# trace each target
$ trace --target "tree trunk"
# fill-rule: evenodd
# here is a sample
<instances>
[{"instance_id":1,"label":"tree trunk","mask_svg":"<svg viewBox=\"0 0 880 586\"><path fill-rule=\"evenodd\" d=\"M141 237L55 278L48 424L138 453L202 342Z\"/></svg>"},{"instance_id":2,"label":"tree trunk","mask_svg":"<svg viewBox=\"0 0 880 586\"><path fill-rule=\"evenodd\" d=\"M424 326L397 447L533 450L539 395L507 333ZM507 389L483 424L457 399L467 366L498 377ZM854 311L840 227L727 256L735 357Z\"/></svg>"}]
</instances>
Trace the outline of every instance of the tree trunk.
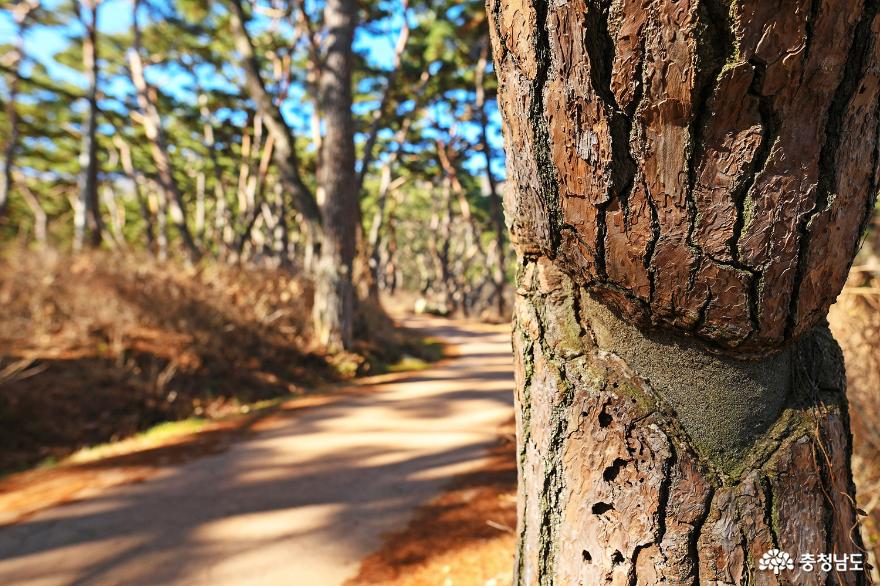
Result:
<instances>
[{"instance_id":1,"label":"tree trunk","mask_svg":"<svg viewBox=\"0 0 880 586\"><path fill-rule=\"evenodd\" d=\"M377 196L376 208L369 232L366 250L369 255L368 264L368 297L373 300L379 300L379 289L380 277L382 229L386 221L386 212L389 197L394 190L395 181L391 178L401 152L401 147L388 154L381 168L379 190ZM411 123L411 118L406 118L394 136L394 142L401 146L406 139ZM362 189L363 173L362 169L359 179L359 194Z\"/></svg>"},{"instance_id":2,"label":"tree trunk","mask_svg":"<svg viewBox=\"0 0 880 586\"><path fill-rule=\"evenodd\" d=\"M0 167L0 217L3 216L8 206L9 197L13 183L13 172L18 148L20 129L18 110L18 95L21 78L21 68L24 57L24 37L30 14L37 6L36 2L31 1L19 3L12 12L17 30L15 44L9 56L9 67L12 71L12 78L9 82L9 94L6 109L9 128L9 132Z\"/></svg>"},{"instance_id":3,"label":"tree trunk","mask_svg":"<svg viewBox=\"0 0 880 586\"><path fill-rule=\"evenodd\" d=\"M255 104L267 127L268 131L274 142L273 159L278 169L282 181L303 221L303 229L306 236L307 246L311 247L320 240L321 228L321 214L316 199L301 178L294 134L290 127L286 124L279 108L266 89L252 41L246 27L247 16L240 0L229 0L232 27L236 49L241 57L241 65L245 73L245 89Z\"/></svg>"},{"instance_id":4,"label":"tree trunk","mask_svg":"<svg viewBox=\"0 0 880 586\"><path fill-rule=\"evenodd\" d=\"M97 125L98 112L97 94L99 70L98 57L98 15L100 0L88 0L83 3L89 14L88 18L81 14L78 5L76 8L86 32L83 43L83 55L85 75L88 84L87 95L88 108L83 130L82 143L79 161L80 165L78 180L79 199L74 218L75 227L74 248L79 251L83 246L87 238L92 246L99 246L102 240L103 225L99 209L98 186Z\"/></svg>"},{"instance_id":5,"label":"tree trunk","mask_svg":"<svg viewBox=\"0 0 880 586\"><path fill-rule=\"evenodd\" d=\"M488 5L512 188L506 201L512 239L520 258L514 333L520 466L517 584L864 584L867 573L801 565L801 555L862 555L849 459L851 448L842 357L825 324L826 311L841 290L877 193L880 66L880 2L856 0L698 2L490 0ZM778 548L793 556L793 567L777 575L760 567L763 554Z\"/></svg>"},{"instance_id":6,"label":"tree trunk","mask_svg":"<svg viewBox=\"0 0 880 586\"><path fill-rule=\"evenodd\" d=\"M143 221L148 250L155 254L155 244L156 240L153 219L153 214L150 208L148 200L144 195L141 185L141 177L134 166L130 148L127 142L123 139L121 134L117 131L113 138L114 144L119 152L120 160L123 170L126 176L132 184L142 221Z\"/></svg>"},{"instance_id":7,"label":"tree trunk","mask_svg":"<svg viewBox=\"0 0 880 586\"><path fill-rule=\"evenodd\" d=\"M150 147L151 154L158 173L160 183L167 202L170 206L171 216L183 243L186 253L192 261L198 259L200 253L188 225L186 211L182 193L175 177L159 112L156 102L155 89L149 85L145 77L143 61L141 55L140 29L138 23L138 13L140 0L132 0L132 10L133 46L129 53L129 67L132 81L136 89L138 104L141 110L141 119Z\"/></svg>"},{"instance_id":8,"label":"tree trunk","mask_svg":"<svg viewBox=\"0 0 880 586\"><path fill-rule=\"evenodd\" d=\"M48 238L48 216L41 204L38 196L32 192L28 186L22 182L19 186L22 196L34 217L34 237L36 242L42 246L46 245Z\"/></svg>"},{"instance_id":9,"label":"tree trunk","mask_svg":"<svg viewBox=\"0 0 880 586\"><path fill-rule=\"evenodd\" d=\"M323 234L316 286L313 316L318 341L331 352L351 348L354 307L354 291L352 283L353 262L356 251L356 227L358 220L358 187L355 169L354 124L352 113L353 38L357 22L357 4L355 0L328 0L325 9L325 24L328 32L326 57L321 80L322 101L325 114L325 133L322 145L322 162L319 179L326 198L322 206Z\"/></svg>"},{"instance_id":10,"label":"tree trunk","mask_svg":"<svg viewBox=\"0 0 880 586\"><path fill-rule=\"evenodd\" d=\"M211 113L207 106L207 98L206 94L199 94L199 110L203 120L203 136L211 163L214 180L214 188L215 208L214 221L212 229L212 235L218 251L218 255L221 259L225 259L229 249L229 243L224 236L224 231L231 223L227 215L226 198L227 198L223 173L218 159L213 126L211 120Z\"/></svg>"},{"instance_id":11,"label":"tree trunk","mask_svg":"<svg viewBox=\"0 0 880 586\"><path fill-rule=\"evenodd\" d=\"M480 127L480 145L485 164L486 191L490 201L490 207L495 235L494 264L493 269L494 293L497 312L500 319L507 319L508 313L505 300L506 274L505 236L506 228L501 197L498 191L497 181L492 170L492 152L488 136L488 117L485 110L486 104L486 94L484 80L489 58L489 39L484 39L481 48L475 74L475 103L476 117Z\"/></svg>"}]
</instances>

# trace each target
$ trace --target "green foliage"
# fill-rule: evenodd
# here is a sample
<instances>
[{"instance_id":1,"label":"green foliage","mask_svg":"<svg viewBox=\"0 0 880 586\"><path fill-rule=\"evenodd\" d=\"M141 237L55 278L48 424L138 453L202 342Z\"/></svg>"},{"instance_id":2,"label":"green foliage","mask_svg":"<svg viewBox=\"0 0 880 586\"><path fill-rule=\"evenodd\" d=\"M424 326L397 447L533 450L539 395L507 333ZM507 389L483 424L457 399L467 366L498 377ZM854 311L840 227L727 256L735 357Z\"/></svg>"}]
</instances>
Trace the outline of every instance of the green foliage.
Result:
<instances>
[{"instance_id":1,"label":"green foliage","mask_svg":"<svg viewBox=\"0 0 880 586\"><path fill-rule=\"evenodd\" d=\"M403 3L392 1L362 3L355 72L355 141L360 157L371 156L360 197L364 234L376 228L383 265L397 262L391 248L411 255L403 264L431 265L438 235L421 228L435 220L448 176L437 157L438 145L447 148L483 250L495 240L492 202L485 195L485 163L479 136L482 122L475 109L475 65L488 41L482 2L432 2L413 0L404 14ZM138 14L141 52L152 101L160 116L164 143L184 205L185 220L205 253L240 260L274 257L281 262L299 262L305 249L291 195L277 192L278 172L268 157L266 120L260 120L246 90L230 23L230 0L141 0ZM69 247L72 237L86 115L83 52L88 12L78 3L62 3L50 10L36 9L18 29L25 47L20 64L0 69L0 143L4 154L12 152L13 183L8 208L0 218L0 241L34 235L34 214L24 197L24 188L33 193L48 218L50 243ZM107 231L118 230L116 245L142 249L167 223L172 254L180 247L156 160L155 147L146 131L127 59L135 38L133 30L99 15L98 152L100 191L100 213ZM315 83L323 65L320 53L327 38L320 3L305 2L308 14L301 13L298 2L243 1L248 28L265 85L294 132L296 154L304 185L314 193L321 159L314 129L320 129L321 101ZM498 134L491 66L484 62L483 80L491 133ZM459 262L463 281L479 279L489 260ZM33 46L31 31L64 41L53 55ZM392 50L405 21L410 34L404 51L395 58ZM462 230L461 208L457 202L452 208L453 237ZM409 285L424 288L424 279L414 267L405 280ZM381 176L387 166L393 189L383 192ZM15 52L15 39L4 39L0 53ZM289 247L280 249L279 225L286 229ZM131 169L126 166L124 150L130 151ZM497 143L491 157L501 160ZM13 115L19 132L11 132Z\"/></svg>"}]
</instances>

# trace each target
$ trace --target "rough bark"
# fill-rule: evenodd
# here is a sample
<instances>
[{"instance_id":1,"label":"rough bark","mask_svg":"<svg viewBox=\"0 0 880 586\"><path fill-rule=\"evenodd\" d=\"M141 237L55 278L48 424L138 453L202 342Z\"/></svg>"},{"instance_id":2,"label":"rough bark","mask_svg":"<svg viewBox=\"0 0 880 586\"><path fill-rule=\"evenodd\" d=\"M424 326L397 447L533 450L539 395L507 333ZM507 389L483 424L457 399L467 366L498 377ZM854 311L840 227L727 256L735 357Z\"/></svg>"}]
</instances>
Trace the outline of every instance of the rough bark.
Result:
<instances>
[{"instance_id":1,"label":"rough bark","mask_svg":"<svg viewBox=\"0 0 880 586\"><path fill-rule=\"evenodd\" d=\"M878 187L878 91L880 87L880 19L877 0L774 0L661 2L657 0L586 1L489 0L489 10L511 170L513 237L524 251L554 258L598 299L628 321L699 337L723 352L758 355L811 330L821 320L842 287Z\"/></svg>"},{"instance_id":2,"label":"rough bark","mask_svg":"<svg viewBox=\"0 0 880 586\"><path fill-rule=\"evenodd\" d=\"M800 555L862 553L849 459L851 449L842 357L823 320L840 291L878 190L880 99L880 3L875 0L758 0L663 2L652 0L488 0L511 187L505 195L512 240L520 257L514 338L520 458L520 537L516 578L517 584L864 584L865 572L786 571L778 577L758 569L761 555L775 547Z\"/></svg>"},{"instance_id":3,"label":"rough bark","mask_svg":"<svg viewBox=\"0 0 880 586\"><path fill-rule=\"evenodd\" d=\"M521 585L678 584L867 584L865 572L807 571L798 566L777 576L758 569L760 557L773 548L783 549L796 559L803 553L857 554L863 551L858 529L849 461L850 445L842 354L824 325L818 326L785 351L765 361L743 362L717 356L694 343L663 335L646 336L611 313L545 258L525 261L519 273L515 320L516 393L520 467L518 548L515 583Z\"/></svg>"},{"instance_id":4,"label":"rough bark","mask_svg":"<svg viewBox=\"0 0 880 586\"><path fill-rule=\"evenodd\" d=\"M322 144L322 162L319 179L325 198L322 206L323 234L316 286L313 315L318 341L330 351L348 349L352 341L354 305L354 289L352 283L352 271L356 248L356 228L358 220L358 187L355 169L354 124L352 109L353 38L357 23L358 9L355 0L328 0L325 7L325 23L327 31L327 48L321 80L321 92L325 118L325 132Z\"/></svg>"}]
</instances>

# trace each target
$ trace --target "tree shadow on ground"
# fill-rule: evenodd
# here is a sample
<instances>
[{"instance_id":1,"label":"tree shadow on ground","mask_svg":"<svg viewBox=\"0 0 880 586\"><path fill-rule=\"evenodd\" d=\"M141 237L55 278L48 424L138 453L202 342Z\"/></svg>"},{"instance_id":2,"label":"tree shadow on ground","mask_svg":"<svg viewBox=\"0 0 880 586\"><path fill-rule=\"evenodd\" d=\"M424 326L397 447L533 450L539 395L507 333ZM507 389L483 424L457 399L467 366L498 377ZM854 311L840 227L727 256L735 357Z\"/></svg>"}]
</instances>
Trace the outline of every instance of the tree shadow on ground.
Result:
<instances>
[{"instance_id":1,"label":"tree shadow on ground","mask_svg":"<svg viewBox=\"0 0 880 586\"><path fill-rule=\"evenodd\" d=\"M258 424L259 433L221 453L216 453L175 468L162 468L157 476L144 483L121 487L90 499L49 510L21 524L0 528L0 582L52 580L78 584L110 583L149 584L199 581L208 582L217 560L239 559L259 573L262 563L280 550L295 574L297 560L312 554L300 550L302 539L321 537L357 557L376 548L379 529L405 525L409 512L438 492L455 474L482 458L497 442L494 426L487 430L479 414L494 408L509 414L512 382L505 345L496 353L469 359L466 355L436 370L437 380L424 373L333 401L328 405ZM472 365L456 387L447 388L449 371L463 366ZM478 486L498 481L482 473L470 473L461 480ZM417 385L411 400L398 400L399 384ZM398 419L408 422L383 435L384 422ZM121 461L85 464L94 467L119 465ZM350 424L351 418L363 418L356 431ZM443 434L448 434L449 447L439 447ZM461 535L455 547L466 544L467 536ZM450 515L456 506L447 506L443 515Z\"/></svg>"}]
</instances>

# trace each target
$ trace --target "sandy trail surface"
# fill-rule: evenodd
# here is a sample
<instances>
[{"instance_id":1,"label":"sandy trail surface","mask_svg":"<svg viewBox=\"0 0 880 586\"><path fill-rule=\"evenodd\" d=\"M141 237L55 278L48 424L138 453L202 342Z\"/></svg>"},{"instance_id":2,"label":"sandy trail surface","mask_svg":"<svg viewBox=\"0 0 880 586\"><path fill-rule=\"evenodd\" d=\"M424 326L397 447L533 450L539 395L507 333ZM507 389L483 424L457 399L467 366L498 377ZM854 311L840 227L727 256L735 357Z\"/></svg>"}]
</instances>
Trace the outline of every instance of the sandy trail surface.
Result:
<instances>
[{"instance_id":1,"label":"sandy trail surface","mask_svg":"<svg viewBox=\"0 0 880 586\"><path fill-rule=\"evenodd\" d=\"M356 574L361 559L379 547L383 534L406 525L414 509L440 493L452 477L480 466L499 426L511 417L512 373L509 330L428 318L406 318L405 326L419 328L449 344L457 356L423 371L355 387L333 402L279 418L219 453L162 469L143 482L108 489L80 501L45 510L22 522L0 528L0 585L126 584L155 586L159 584L333 586Z\"/></svg>"}]
</instances>

